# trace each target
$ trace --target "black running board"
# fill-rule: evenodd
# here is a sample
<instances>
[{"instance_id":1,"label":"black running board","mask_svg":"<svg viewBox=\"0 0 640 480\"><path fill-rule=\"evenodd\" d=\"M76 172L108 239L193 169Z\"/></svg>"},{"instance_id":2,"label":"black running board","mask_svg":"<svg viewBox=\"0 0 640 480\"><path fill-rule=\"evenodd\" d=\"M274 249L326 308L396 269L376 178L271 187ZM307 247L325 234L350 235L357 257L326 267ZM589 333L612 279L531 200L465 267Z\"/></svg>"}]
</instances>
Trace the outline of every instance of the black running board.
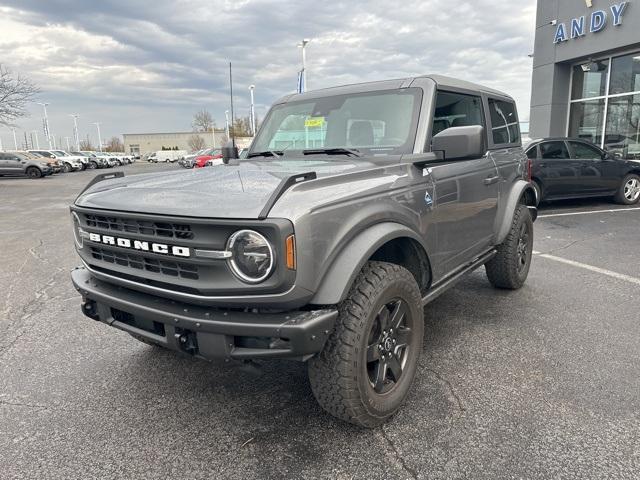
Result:
<instances>
[{"instance_id":1,"label":"black running board","mask_svg":"<svg viewBox=\"0 0 640 480\"><path fill-rule=\"evenodd\" d=\"M480 267L490 260L497 254L497 250L491 250L481 256L471 263L464 266L453 274L442 281L432 288L422 300L423 307L434 300L473 271Z\"/></svg>"}]
</instances>

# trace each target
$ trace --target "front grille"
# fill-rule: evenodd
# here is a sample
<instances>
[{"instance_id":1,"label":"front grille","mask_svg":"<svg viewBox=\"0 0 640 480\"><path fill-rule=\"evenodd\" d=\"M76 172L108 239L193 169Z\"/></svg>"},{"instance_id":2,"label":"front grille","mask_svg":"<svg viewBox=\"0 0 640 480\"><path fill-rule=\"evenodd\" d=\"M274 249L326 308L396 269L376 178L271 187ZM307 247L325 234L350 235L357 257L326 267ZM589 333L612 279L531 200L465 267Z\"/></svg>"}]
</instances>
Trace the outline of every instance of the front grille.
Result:
<instances>
[{"instance_id":1,"label":"front grille","mask_svg":"<svg viewBox=\"0 0 640 480\"><path fill-rule=\"evenodd\" d=\"M144 270L151 272L173 277L178 277L191 280L199 280L198 266L169 260L162 260L139 255L124 253L92 246L91 251L92 257L97 260L138 270Z\"/></svg>"},{"instance_id":2,"label":"front grille","mask_svg":"<svg viewBox=\"0 0 640 480\"><path fill-rule=\"evenodd\" d=\"M194 234L191 229L190 225L164 222L157 222L126 218L89 214L84 214L87 227L97 228L114 231L155 236L164 238L187 239L189 240L194 239Z\"/></svg>"}]
</instances>

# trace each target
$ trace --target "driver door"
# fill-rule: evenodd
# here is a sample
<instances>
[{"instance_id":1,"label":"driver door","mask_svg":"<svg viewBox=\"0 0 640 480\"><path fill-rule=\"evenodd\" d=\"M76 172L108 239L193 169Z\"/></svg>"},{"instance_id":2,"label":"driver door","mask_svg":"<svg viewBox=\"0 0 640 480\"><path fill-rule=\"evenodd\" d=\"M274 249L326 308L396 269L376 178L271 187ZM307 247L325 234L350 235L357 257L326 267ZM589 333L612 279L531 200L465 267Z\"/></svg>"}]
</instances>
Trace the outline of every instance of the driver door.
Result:
<instances>
[{"instance_id":1,"label":"driver door","mask_svg":"<svg viewBox=\"0 0 640 480\"><path fill-rule=\"evenodd\" d=\"M489 246L493 237L499 193L499 173L491 156L485 155L481 157L448 162L429 168L434 186L434 217L437 233L437 247L435 264L441 267L444 275L473 260ZM476 95L439 91L437 95L433 131L454 127L480 125L486 128L482 98Z\"/></svg>"}]
</instances>

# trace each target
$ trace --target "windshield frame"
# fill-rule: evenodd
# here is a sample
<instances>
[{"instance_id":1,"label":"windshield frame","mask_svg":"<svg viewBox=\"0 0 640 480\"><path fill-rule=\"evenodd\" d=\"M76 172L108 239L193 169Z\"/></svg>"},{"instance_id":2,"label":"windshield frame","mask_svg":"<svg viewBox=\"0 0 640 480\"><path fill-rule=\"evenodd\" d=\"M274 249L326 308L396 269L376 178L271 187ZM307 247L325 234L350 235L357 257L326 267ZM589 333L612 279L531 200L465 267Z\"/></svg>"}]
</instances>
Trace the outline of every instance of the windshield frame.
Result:
<instances>
[{"instance_id":1,"label":"windshield frame","mask_svg":"<svg viewBox=\"0 0 640 480\"><path fill-rule=\"evenodd\" d=\"M426 92L420 85L408 87L375 89L355 92L328 94L324 96L315 96L276 104L271 107L248 151L247 156L254 160L261 158L260 156L251 156L262 152L269 151L269 148L257 147L263 135L268 136L267 127L275 114L282 109L292 106L317 102L322 99L336 97L382 96L397 93L411 93L414 97L414 101L411 120L409 124L409 134L405 143L397 146L364 147L348 145L326 145L322 147L311 147L303 149L273 148L274 152L302 152L306 150L334 150L339 149L356 150L366 156L375 156L381 158L414 153L414 150L422 115L421 114L425 100ZM281 160L286 160L286 155L279 158ZM270 137L268 146L274 138ZM261 157L271 159L273 157Z\"/></svg>"}]
</instances>

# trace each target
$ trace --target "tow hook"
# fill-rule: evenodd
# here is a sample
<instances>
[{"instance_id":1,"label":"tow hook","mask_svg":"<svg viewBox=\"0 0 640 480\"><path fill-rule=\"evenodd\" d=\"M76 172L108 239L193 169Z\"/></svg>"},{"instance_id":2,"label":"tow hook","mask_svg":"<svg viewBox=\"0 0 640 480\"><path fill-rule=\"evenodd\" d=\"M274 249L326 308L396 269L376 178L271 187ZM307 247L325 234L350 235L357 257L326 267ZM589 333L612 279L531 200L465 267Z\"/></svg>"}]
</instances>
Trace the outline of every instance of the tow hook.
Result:
<instances>
[{"instance_id":1,"label":"tow hook","mask_svg":"<svg viewBox=\"0 0 640 480\"><path fill-rule=\"evenodd\" d=\"M81 309L84 315L94 320L99 321L99 317L97 313L97 305L95 301L86 299L81 305Z\"/></svg>"},{"instance_id":2,"label":"tow hook","mask_svg":"<svg viewBox=\"0 0 640 480\"><path fill-rule=\"evenodd\" d=\"M198 350L197 341L195 333L188 330L176 329L174 336L179 345L180 349L189 353L194 353Z\"/></svg>"}]
</instances>

